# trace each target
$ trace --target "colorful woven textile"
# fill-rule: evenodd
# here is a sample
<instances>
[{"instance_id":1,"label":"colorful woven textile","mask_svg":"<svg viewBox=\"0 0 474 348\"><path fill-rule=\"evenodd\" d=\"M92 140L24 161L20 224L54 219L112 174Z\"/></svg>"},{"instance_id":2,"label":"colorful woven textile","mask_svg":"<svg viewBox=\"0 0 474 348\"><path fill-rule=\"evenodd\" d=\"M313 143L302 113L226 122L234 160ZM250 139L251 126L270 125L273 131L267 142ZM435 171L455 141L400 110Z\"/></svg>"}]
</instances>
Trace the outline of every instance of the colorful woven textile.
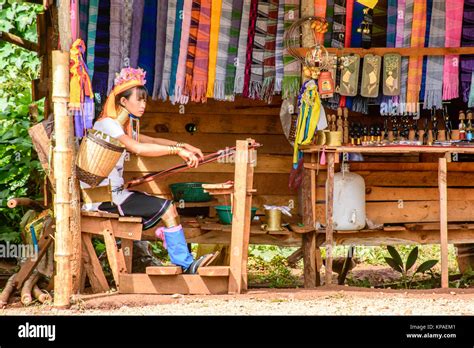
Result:
<instances>
[{"instance_id":1,"label":"colorful woven textile","mask_svg":"<svg viewBox=\"0 0 474 348\"><path fill-rule=\"evenodd\" d=\"M156 44L156 30L157 2L154 0L145 0L144 13L148 14L143 18L142 27L142 35L140 41L140 51L138 65L140 67L146 71L148 78L145 86L148 91L152 91L154 83L155 56Z\"/></svg>"},{"instance_id":2,"label":"colorful woven textile","mask_svg":"<svg viewBox=\"0 0 474 348\"><path fill-rule=\"evenodd\" d=\"M407 111L414 114L417 110L417 106L419 98L422 78L423 59L422 57L416 58L412 56L409 60L408 82L407 91ZM426 5L426 0L414 0L413 21L412 26L411 47L418 48L424 47L426 24L426 16L427 12Z\"/></svg>"},{"instance_id":3,"label":"colorful woven textile","mask_svg":"<svg viewBox=\"0 0 474 348\"><path fill-rule=\"evenodd\" d=\"M199 27L197 36L196 53L194 65L191 95L192 101L199 102L205 102L207 98L206 96L207 88L208 66L210 35L211 7L211 0L201 0L201 8L199 22Z\"/></svg>"},{"instance_id":4,"label":"colorful woven textile","mask_svg":"<svg viewBox=\"0 0 474 348\"><path fill-rule=\"evenodd\" d=\"M445 47L460 47L461 41L464 0L449 0L449 8L446 12L446 28ZM459 55L447 55L444 60L443 83L443 100L448 100L456 98L459 96Z\"/></svg>"},{"instance_id":5,"label":"colorful woven textile","mask_svg":"<svg viewBox=\"0 0 474 348\"><path fill-rule=\"evenodd\" d=\"M227 100L233 100L234 96L234 92L236 72L236 63L238 51L240 28L242 13L243 4L243 0L234 0L232 5L231 22L231 26L229 34L229 40L227 60L226 68L225 87L225 95Z\"/></svg>"},{"instance_id":6,"label":"colorful woven textile","mask_svg":"<svg viewBox=\"0 0 474 348\"><path fill-rule=\"evenodd\" d=\"M301 79L301 65L295 58L288 54L287 50L285 48L283 57L284 67L284 74L282 88L282 97L285 99L297 96ZM285 21L284 23L285 31L287 31L293 22L299 18L299 0L284 0L285 4Z\"/></svg>"},{"instance_id":7,"label":"colorful woven textile","mask_svg":"<svg viewBox=\"0 0 474 348\"><path fill-rule=\"evenodd\" d=\"M444 57L442 56L429 56L427 60L426 81L425 85L424 104L424 109L430 109L435 106L438 110L442 108L443 75ZM432 6L428 47L443 47L445 39L445 18L446 8L444 0L432 0Z\"/></svg>"},{"instance_id":8,"label":"colorful woven textile","mask_svg":"<svg viewBox=\"0 0 474 348\"><path fill-rule=\"evenodd\" d=\"M216 71L214 85L214 99L219 100L225 100L225 85L226 67L228 55L228 50L230 38L230 34L232 11L232 0L222 0L222 7L220 19L219 33L218 40L218 51L217 58Z\"/></svg>"},{"instance_id":9,"label":"colorful woven textile","mask_svg":"<svg viewBox=\"0 0 474 348\"><path fill-rule=\"evenodd\" d=\"M214 95L214 83L216 75L216 70L218 47L219 37L220 21L222 5L222 0L212 0L211 17L210 39L209 52L209 62L208 73L207 96L208 98L212 98Z\"/></svg>"}]
</instances>

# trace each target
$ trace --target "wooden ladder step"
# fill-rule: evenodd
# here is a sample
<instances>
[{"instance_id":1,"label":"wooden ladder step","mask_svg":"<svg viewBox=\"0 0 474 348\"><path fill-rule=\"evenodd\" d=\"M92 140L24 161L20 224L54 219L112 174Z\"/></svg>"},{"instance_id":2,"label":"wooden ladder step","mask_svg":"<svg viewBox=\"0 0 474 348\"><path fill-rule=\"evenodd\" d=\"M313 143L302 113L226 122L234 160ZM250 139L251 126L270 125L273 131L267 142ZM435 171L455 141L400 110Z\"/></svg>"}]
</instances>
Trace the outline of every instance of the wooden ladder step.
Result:
<instances>
[{"instance_id":1,"label":"wooden ladder step","mask_svg":"<svg viewBox=\"0 0 474 348\"><path fill-rule=\"evenodd\" d=\"M206 267L202 267L198 268L198 274L201 276L216 277L225 276L229 276L229 272L230 268L229 266L208 266Z\"/></svg>"},{"instance_id":2,"label":"wooden ladder step","mask_svg":"<svg viewBox=\"0 0 474 348\"><path fill-rule=\"evenodd\" d=\"M182 274L182 268L179 266L171 265L173 266L154 266L146 267L146 273L149 275L177 275Z\"/></svg>"}]
</instances>

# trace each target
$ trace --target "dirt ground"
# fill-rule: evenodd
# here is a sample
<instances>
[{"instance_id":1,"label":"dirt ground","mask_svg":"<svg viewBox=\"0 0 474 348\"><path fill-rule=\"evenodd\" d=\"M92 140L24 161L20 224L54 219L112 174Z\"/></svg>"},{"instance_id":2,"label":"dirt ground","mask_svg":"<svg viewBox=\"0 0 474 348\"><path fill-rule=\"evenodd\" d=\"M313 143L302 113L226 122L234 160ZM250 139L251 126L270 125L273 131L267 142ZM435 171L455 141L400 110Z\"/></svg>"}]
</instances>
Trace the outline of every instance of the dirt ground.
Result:
<instances>
[{"instance_id":1,"label":"dirt ground","mask_svg":"<svg viewBox=\"0 0 474 348\"><path fill-rule=\"evenodd\" d=\"M247 293L240 295L183 295L179 294L169 295L131 295L114 293L90 295L81 295L70 309L62 310L50 306L42 305L24 307L17 302L0 311L0 315L474 315L474 289L459 289L411 290L405 291L358 288L343 286L323 286L316 289L250 289Z\"/></svg>"}]
</instances>

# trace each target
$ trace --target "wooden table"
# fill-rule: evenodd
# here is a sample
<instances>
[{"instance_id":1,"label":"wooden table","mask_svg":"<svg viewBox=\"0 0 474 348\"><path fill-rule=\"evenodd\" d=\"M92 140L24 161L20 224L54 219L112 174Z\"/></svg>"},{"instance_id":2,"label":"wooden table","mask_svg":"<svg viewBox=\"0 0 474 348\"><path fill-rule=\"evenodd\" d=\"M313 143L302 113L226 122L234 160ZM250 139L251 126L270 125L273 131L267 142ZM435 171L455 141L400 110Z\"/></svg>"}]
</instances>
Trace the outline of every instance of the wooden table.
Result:
<instances>
[{"instance_id":1,"label":"wooden table","mask_svg":"<svg viewBox=\"0 0 474 348\"><path fill-rule=\"evenodd\" d=\"M300 146L305 154L305 158L303 182L303 224L314 226L316 219L315 205L316 201L316 171L319 167L318 160L324 151L327 161L327 197L326 205L327 209L326 222L326 276L325 281L327 285L332 283L332 261L333 235L334 229L333 225L334 179L334 167L340 153L383 154L431 153L444 154L438 161L438 179L440 214L441 274L441 282L442 288L448 288L448 225L447 202L447 159L453 153L474 154L474 146L407 146L403 145L385 146L346 146L334 147L311 145ZM316 274L316 260L318 256L316 252L316 231L307 233L303 240L303 246L305 269L305 287L313 287L319 284L319 274Z\"/></svg>"}]
</instances>

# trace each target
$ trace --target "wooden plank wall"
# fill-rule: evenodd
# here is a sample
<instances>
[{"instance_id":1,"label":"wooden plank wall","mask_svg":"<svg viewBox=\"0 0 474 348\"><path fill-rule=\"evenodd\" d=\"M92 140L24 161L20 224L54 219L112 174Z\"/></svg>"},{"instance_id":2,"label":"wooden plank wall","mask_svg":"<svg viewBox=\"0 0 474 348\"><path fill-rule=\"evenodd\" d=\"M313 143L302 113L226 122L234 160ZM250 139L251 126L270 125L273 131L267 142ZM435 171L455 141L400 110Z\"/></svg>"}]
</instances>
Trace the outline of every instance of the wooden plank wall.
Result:
<instances>
[{"instance_id":1,"label":"wooden plank wall","mask_svg":"<svg viewBox=\"0 0 474 348\"><path fill-rule=\"evenodd\" d=\"M205 154L215 152L226 147L235 146L236 140L251 137L264 146L258 149L257 165L255 175L254 186L257 190L253 205L259 208L258 214L263 214L263 204L289 204L290 199L295 206L294 212L297 212L297 195L288 188L288 183L293 151L283 132L279 116L281 101L280 97L275 97L272 103L268 104L239 97L233 102L218 102L212 99L203 104L173 105L168 102L148 101L146 112L141 121L141 132L147 135L185 142L200 148ZM234 165L226 163L213 163L171 176L159 182L153 182L137 186L136 189L171 198L168 184L178 182L199 182L218 183L233 179ZM133 156L126 162L124 176L126 180L143 175L150 172L159 171L181 162L177 156L169 156L158 158L139 158ZM198 132L191 134L185 130L188 123L195 123Z\"/></svg>"}]
</instances>

